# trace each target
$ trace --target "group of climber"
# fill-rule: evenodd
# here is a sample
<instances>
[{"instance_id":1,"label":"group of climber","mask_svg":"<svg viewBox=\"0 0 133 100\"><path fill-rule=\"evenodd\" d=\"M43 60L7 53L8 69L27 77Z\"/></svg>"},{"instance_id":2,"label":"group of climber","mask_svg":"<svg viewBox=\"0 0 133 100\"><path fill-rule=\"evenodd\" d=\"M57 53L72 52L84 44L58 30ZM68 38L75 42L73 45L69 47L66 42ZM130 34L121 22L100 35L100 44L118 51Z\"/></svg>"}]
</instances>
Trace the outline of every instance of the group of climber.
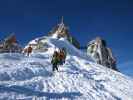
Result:
<instances>
[{"instance_id":1,"label":"group of climber","mask_svg":"<svg viewBox=\"0 0 133 100\"><path fill-rule=\"evenodd\" d=\"M58 72L58 69L59 65L63 65L65 62L66 56L67 52L66 54L66 49L64 48L60 48L62 49L58 49L60 50L58 51L55 50L53 54L53 56L51 62L53 66L52 69L53 71L57 70Z\"/></svg>"},{"instance_id":2,"label":"group of climber","mask_svg":"<svg viewBox=\"0 0 133 100\"><path fill-rule=\"evenodd\" d=\"M65 62L67 51L66 53L66 48L62 47L64 48L60 48L57 52L56 49L53 54L51 62L52 66L52 70L55 71L55 70L58 71L58 69L59 65L63 65ZM33 49L31 45L28 46L28 47L23 50L24 51L22 52L28 56L30 56L30 54L31 54Z\"/></svg>"}]
</instances>

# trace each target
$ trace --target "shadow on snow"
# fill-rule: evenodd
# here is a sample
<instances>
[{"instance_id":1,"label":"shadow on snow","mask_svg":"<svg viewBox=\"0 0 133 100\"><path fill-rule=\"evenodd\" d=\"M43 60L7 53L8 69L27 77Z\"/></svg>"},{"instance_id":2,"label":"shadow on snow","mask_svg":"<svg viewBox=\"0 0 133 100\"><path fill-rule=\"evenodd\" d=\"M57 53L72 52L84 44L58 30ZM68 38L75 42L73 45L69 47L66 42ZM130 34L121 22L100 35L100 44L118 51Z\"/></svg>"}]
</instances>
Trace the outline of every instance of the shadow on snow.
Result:
<instances>
[{"instance_id":1,"label":"shadow on snow","mask_svg":"<svg viewBox=\"0 0 133 100\"><path fill-rule=\"evenodd\" d=\"M53 93L45 92L37 91L27 88L26 88L22 86L15 86L17 85L11 86L4 86L0 85L0 91L1 93L6 92L14 92L20 94L24 94L30 96L45 97L48 99L52 99L50 98L55 99L59 99L64 98L75 99L73 98L83 95L79 92L69 92L57 93Z\"/></svg>"}]
</instances>

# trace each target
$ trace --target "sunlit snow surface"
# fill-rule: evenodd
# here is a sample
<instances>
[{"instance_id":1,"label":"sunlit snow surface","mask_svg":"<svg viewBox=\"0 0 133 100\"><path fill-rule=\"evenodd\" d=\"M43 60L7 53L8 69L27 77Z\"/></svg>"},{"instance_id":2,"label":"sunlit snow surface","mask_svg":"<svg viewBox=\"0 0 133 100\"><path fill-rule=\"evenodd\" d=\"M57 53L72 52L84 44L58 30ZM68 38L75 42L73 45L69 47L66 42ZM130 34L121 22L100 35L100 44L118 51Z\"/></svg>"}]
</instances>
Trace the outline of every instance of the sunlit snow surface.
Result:
<instances>
[{"instance_id":1,"label":"sunlit snow surface","mask_svg":"<svg viewBox=\"0 0 133 100\"><path fill-rule=\"evenodd\" d=\"M49 47L47 52L42 53L38 52L34 53L29 57L26 56L22 54L0 54L0 100L133 100L133 79L130 78L120 73L107 68L96 64L89 58L86 55L75 48L65 40L63 39L59 39L61 40L56 39L48 38L48 41L51 47ZM66 57L66 62L63 66L59 66L59 72L52 72L51 58L55 48L59 48L57 47L66 47L68 52L67 59Z\"/></svg>"}]
</instances>

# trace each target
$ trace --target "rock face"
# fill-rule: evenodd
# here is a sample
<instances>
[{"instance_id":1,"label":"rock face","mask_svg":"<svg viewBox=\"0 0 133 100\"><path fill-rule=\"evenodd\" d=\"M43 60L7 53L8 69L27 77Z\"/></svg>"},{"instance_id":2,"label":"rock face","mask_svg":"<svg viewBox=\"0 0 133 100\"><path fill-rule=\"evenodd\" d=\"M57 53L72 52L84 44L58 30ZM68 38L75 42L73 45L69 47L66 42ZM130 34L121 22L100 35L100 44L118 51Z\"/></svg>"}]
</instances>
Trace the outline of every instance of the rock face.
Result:
<instances>
[{"instance_id":1,"label":"rock face","mask_svg":"<svg viewBox=\"0 0 133 100\"><path fill-rule=\"evenodd\" d=\"M52 29L53 30L48 33L49 36L53 36L57 38L64 37L65 38L77 48L80 48L80 44L74 37L70 35L69 30L69 28L64 24L63 19L63 17L61 23L56 26Z\"/></svg>"},{"instance_id":2,"label":"rock face","mask_svg":"<svg viewBox=\"0 0 133 100\"><path fill-rule=\"evenodd\" d=\"M15 35L13 34L11 34L11 35L4 39L5 40L1 42L0 45L0 53L4 53L13 52L17 53L22 51L22 49L18 43L18 42Z\"/></svg>"},{"instance_id":3,"label":"rock face","mask_svg":"<svg viewBox=\"0 0 133 100\"><path fill-rule=\"evenodd\" d=\"M87 47L87 54L92 57L95 61L97 63L112 69L117 70L116 64L116 60L112 53L111 49L107 47L106 41L104 40L99 37L97 37L97 38L89 42L89 43Z\"/></svg>"}]
</instances>

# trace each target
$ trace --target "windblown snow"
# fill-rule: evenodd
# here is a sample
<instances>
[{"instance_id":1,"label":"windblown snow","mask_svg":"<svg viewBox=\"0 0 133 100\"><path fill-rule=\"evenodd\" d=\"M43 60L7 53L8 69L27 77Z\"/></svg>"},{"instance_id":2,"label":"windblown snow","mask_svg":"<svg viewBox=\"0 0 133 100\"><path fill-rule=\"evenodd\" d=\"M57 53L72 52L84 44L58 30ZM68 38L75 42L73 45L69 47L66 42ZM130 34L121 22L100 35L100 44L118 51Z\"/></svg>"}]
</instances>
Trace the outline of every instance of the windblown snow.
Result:
<instances>
[{"instance_id":1,"label":"windblown snow","mask_svg":"<svg viewBox=\"0 0 133 100\"><path fill-rule=\"evenodd\" d=\"M58 40L58 39L46 37L49 44L48 51L44 52L33 52L30 57L28 57L22 54L16 53L8 53L0 54L0 100L133 100L133 79L124 75L120 73L94 63L92 60L83 53L70 44L67 40L63 39L63 38ZM52 72L51 58L54 51L54 50L59 48L60 47L66 47L66 48L68 52L66 60L66 62L63 66L59 66L59 72ZM30 42L34 42L36 41L32 41Z\"/></svg>"}]
</instances>

